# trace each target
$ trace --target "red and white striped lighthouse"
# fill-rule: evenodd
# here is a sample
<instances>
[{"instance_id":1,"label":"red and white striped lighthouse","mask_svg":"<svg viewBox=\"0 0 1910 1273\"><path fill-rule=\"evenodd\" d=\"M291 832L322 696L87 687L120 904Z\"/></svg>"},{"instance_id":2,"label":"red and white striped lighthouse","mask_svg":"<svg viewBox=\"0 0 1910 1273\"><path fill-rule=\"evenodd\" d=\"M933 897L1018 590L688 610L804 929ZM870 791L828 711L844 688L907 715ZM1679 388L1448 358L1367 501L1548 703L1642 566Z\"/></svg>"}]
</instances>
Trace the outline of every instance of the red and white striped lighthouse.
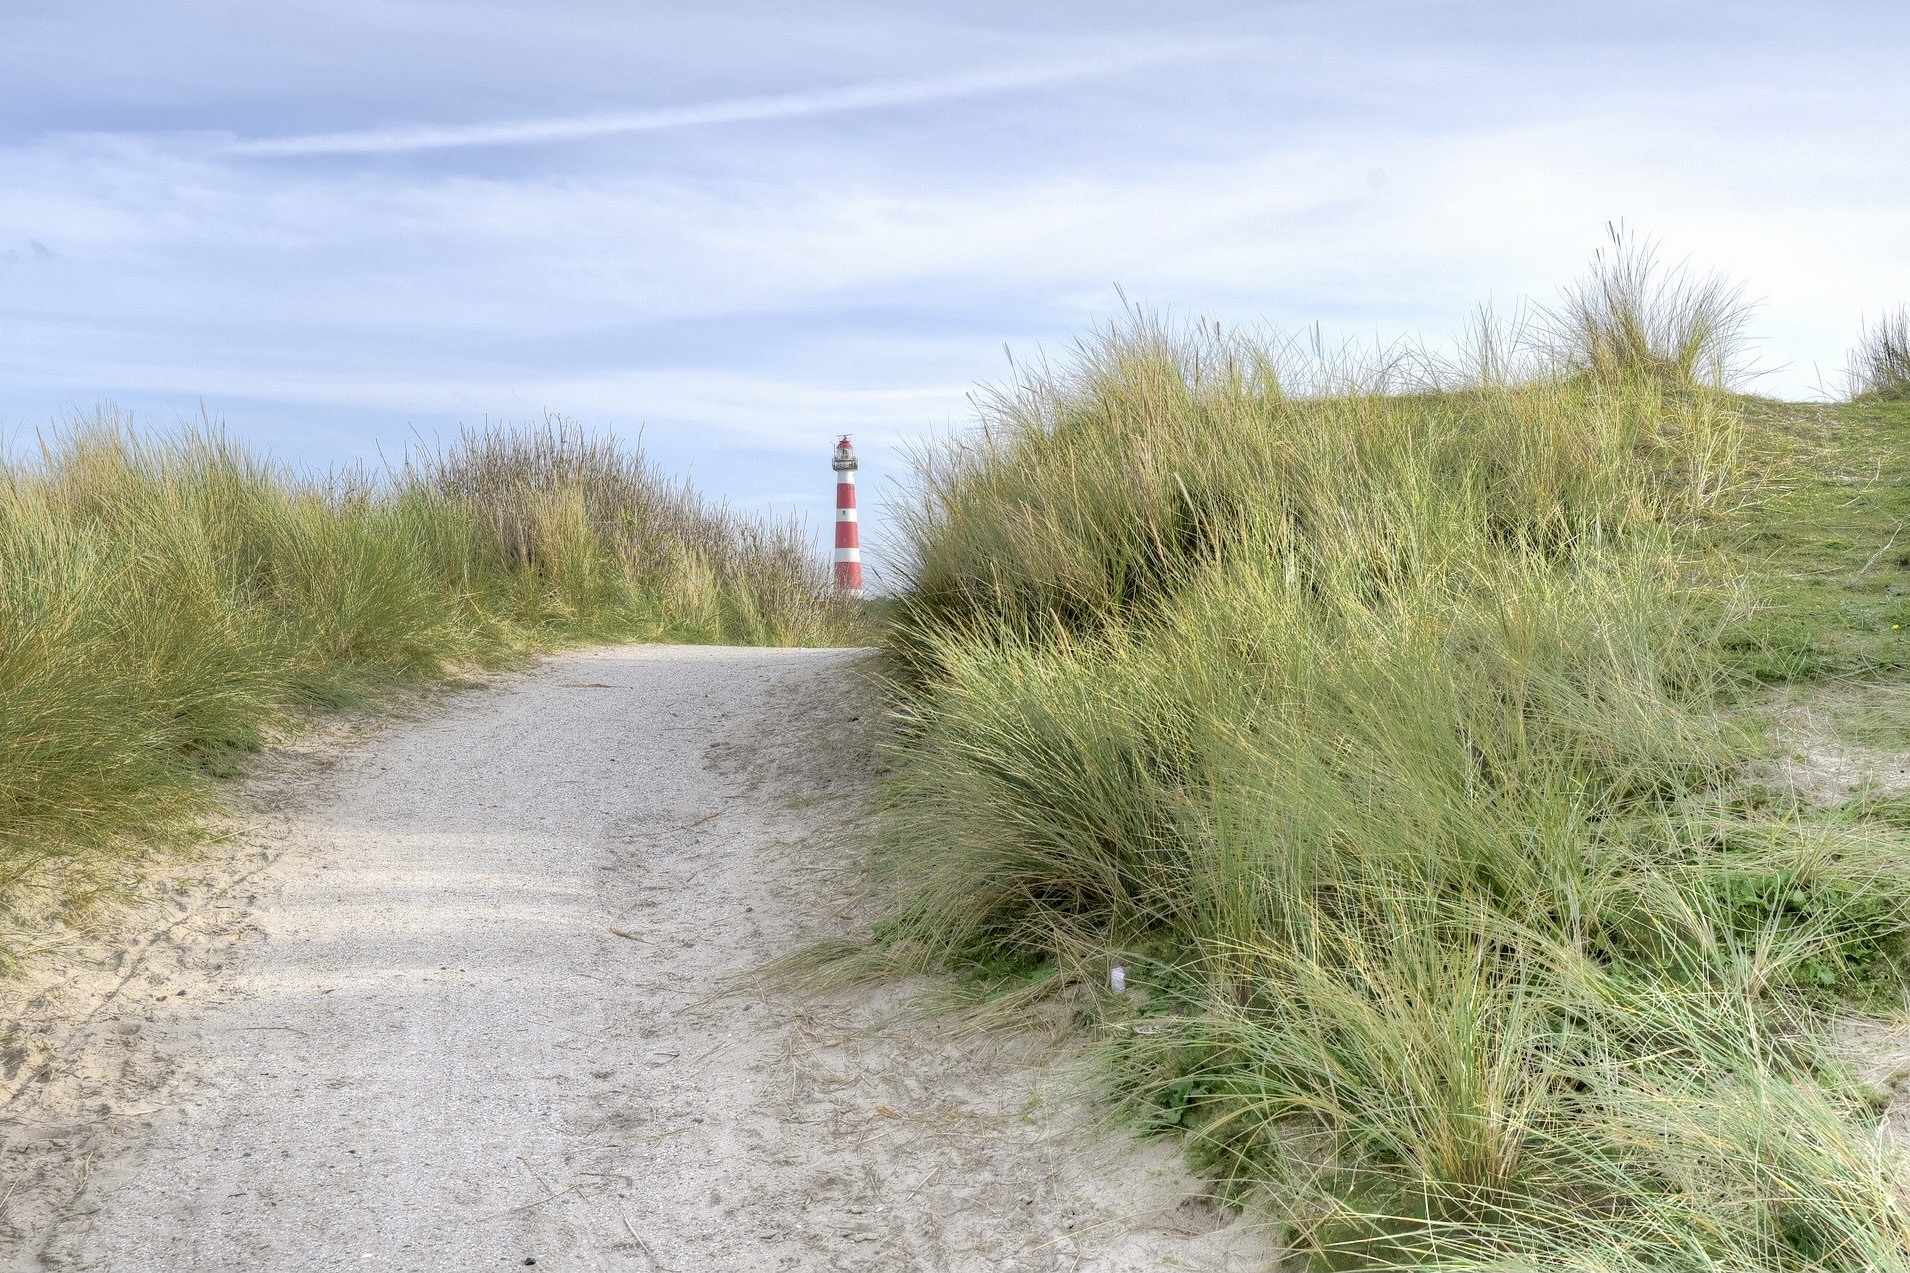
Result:
<instances>
[{"instance_id":1,"label":"red and white striped lighthouse","mask_svg":"<svg viewBox=\"0 0 1910 1273\"><path fill-rule=\"evenodd\" d=\"M835 528L834 578L837 589L850 596L861 597L863 589L856 501L856 474L858 466L848 435L842 435L834 450L832 466L837 474Z\"/></svg>"}]
</instances>

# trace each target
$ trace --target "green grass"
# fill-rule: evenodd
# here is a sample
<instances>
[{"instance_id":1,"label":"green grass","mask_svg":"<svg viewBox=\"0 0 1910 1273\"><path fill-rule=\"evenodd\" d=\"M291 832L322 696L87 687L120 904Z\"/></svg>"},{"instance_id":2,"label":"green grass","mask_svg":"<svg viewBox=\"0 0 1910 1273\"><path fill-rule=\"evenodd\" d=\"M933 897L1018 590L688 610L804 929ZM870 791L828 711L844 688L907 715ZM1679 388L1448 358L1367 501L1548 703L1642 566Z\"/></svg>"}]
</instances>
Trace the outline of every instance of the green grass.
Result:
<instances>
[{"instance_id":1,"label":"green grass","mask_svg":"<svg viewBox=\"0 0 1910 1273\"><path fill-rule=\"evenodd\" d=\"M1140 1126L1174 1129L1231 1195L1282 1223L1299 1262L1315 1268L1824 1270L1910 1268L1902 1166L1875 1133L1876 1101L1840 1061L1831 1027L1849 1014L1901 1012L1910 957L1910 846L1899 804L1865 797L1823 810L1754 776L1771 753L1770 698L1831 681L1869 737L1890 737L1900 694L1904 414L1873 402L1793 409L1728 391L1737 327L1730 289L1666 276L1624 241L1531 337L1488 327L1465 368L1428 363L1403 387L1395 364L1297 363L1289 350L1137 317L984 401L982 429L922 455L919 499L898 511L912 573L890 616L901 735L881 866L896 906L861 952L833 951L839 976L941 968L1003 1013L1128 966L1130 994L1097 997L1111 1092Z\"/></svg>"},{"instance_id":2,"label":"green grass","mask_svg":"<svg viewBox=\"0 0 1910 1273\"><path fill-rule=\"evenodd\" d=\"M823 567L798 531L735 517L666 481L640 458L561 425L468 434L449 451L416 454L396 473L311 479L265 463L212 433L137 438L107 418L61 435L0 470L0 964L52 918L127 885L153 851L184 842L248 752L310 711L364 702L397 685L422 684L572 642L628 639L818 645L855 632L860 619L830 594Z\"/></svg>"},{"instance_id":3,"label":"green grass","mask_svg":"<svg viewBox=\"0 0 1910 1273\"><path fill-rule=\"evenodd\" d=\"M1727 655L1746 672L1764 682L1871 679L1910 669L1910 403L1862 400L1838 405L1780 404L1747 399L1742 405L1761 488L1720 527L1714 540L1759 599L1759 609L1725 635Z\"/></svg>"}]
</instances>

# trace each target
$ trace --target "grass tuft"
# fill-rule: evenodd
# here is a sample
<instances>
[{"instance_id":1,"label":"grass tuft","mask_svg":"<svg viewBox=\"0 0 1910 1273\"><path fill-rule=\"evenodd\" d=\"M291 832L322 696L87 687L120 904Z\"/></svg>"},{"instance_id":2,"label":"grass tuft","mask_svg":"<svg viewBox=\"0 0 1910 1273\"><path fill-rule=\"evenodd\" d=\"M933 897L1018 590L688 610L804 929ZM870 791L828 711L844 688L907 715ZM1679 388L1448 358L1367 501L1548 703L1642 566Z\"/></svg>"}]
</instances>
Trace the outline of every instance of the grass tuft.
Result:
<instances>
[{"instance_id":1,"label":"grass tuft","mask_svg":"<svg viewBox=\"0 0 1910 1273\"><path fill-rule=\"evenodd\" d=\"M1682 267L1667 269L1659 262L1655 245L1616 225L1608 227L1608 244L1595 254L1588 278L1563 291L1557 304L1541 311L1543 343L1557 367L1569 374L1585 375L1613 383L1651 380L1670 387L1730 387L1749 371L1744 362L1747 325L1754 307L1744 300L1742 287L1717 274L1696 279Z\"/></svg>"},{"instance_id":2,"label":"grass tuft","mask_svg":"<svg viewBox=\"0 0 1910 1273\"><path fill-rule=\"evenodd\" d=\"M1858 345L1851 353L1847 376L1852 399L1891 402L1910 401L1910 307L1899 307L1895 312L1882 315L1874 325L1866 324L1861 332Z\"/></svg>"}]
</instances>

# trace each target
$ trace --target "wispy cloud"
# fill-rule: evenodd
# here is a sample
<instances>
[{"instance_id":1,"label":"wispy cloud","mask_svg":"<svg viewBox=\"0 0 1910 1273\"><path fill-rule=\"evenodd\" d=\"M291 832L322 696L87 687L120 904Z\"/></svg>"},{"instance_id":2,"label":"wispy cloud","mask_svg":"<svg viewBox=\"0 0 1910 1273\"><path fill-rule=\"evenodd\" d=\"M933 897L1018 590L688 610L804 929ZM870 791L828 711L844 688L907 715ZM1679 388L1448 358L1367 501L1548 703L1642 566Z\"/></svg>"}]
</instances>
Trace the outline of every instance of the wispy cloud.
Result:
<instances>
[{"instance_id":1,"label":"wispy cloud","mask_svg":"<svg viewBox=\"0 0 1910 1273\"><path fill-rule=\"evenodd\" d=\"M543 144L710 125L795 118L928 103L1012 91L1220 54L1223 47L1210 41L1180 41L1096 57L1006 66L926 79L880 81L837 88L730 99L641 111L591 114L466 125L416 125L238 141L229 149L236 154L261 158L394 153L474 147Z\"/></svg>"}]
</instances>

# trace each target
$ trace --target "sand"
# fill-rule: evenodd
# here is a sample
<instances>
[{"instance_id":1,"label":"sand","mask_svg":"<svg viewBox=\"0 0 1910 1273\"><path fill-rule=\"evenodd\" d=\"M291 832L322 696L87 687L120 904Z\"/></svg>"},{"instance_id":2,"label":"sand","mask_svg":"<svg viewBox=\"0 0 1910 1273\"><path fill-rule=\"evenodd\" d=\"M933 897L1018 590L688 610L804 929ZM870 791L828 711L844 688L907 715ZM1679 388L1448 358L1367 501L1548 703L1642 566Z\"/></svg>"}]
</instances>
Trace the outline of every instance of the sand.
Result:
<instances>
[{"instance_id":1,"label":"sand","mask_svg":"<svg viewBox=\"0 0 1910 1273\"><path fill-rule=\"evenodd\" d=\"M869 822L871 706L854 653L629 645L566 654L488 686L441 697L411 719L303 738L265 760L220 841L109 932L44 957L8 991L0 1131L0 1268L255 1273L312 1269L801 1270L1252 1270L1274 1264L1267 1236L1215 1206L1166 1145L1102 1130L1078 1091L1079 1061L1034 1039L982 1039L945 1020L886 1024L910 988L799 997L750 977L770 959L867 922L855 899Z\"/></svg>"}]
</instances>

